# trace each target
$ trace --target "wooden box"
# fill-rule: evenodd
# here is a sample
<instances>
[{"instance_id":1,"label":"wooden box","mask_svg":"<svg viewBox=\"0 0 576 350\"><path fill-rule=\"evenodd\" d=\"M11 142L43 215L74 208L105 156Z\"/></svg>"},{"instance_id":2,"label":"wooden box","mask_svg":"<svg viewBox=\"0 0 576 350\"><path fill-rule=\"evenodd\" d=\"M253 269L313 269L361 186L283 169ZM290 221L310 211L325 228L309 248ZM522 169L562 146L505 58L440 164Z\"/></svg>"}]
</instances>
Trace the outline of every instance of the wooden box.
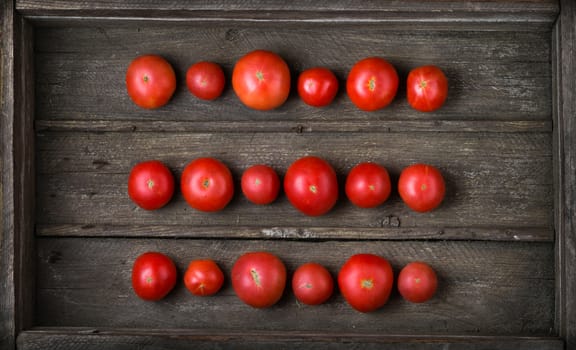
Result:
<instances>
[{"instance_id":1,"label":"wooden box","mask_svg":"<svg viewBox=\"0 0 576 350\"><path fill-rule=\"evenodd\" d=\"M0 271L0 348L5 349L153 349L215 348L520 349L576 349L576 229L575 225L576 187L575 3L571 0L304 1L122 1L10 0L2 2L2 121ZM408 210L395 193L381 208L366 210L353 207L342 193L335 209L323 217L305 217L292 208L283 195L271 206L252 206L238 191L228 208L218 213L204 214L188 208L179 190L168 207L150 213L138 208L129 200L125 189L130 168L141 160L160 159L167 163L178 179L186 163L199 156L214 156L229 165L237 181L247 166L265 162L283 174L293 160L308 154L324 157L336 168L341 185L351 167L361 161L375 161L387 167L396 181L402 168L417 161L437 165L446 176L448 192L440 209L421 215ZM278 305L262 311L240 303L228 281L218 295L208 298L191 297L180 281L166 300L152 303L137 299L130 286L131 265L138 255L150 249L165 252L175 260L181 276L191 258L213 257L227 273L240 253L263 249L279 255L292 273L299 264L313 260L326 265L335 277L341 264L355 252L377 253L390 260L396 273L411 260L425 260L436 268L441 282L437 295L427 304L409 304L395 291L387 305L375 313L362 314L349 307L338 292L324 305L311 307L297 303L289 288ZM229 85L221 99L204 103L190 96L183 81L187 67L197 60L214 60L223 66L229 79L235 60L253 49L271 49L285 58L294 76L311 66L325 66L335 71L342 84L334 104L318 110L303 104L293 90L285 106L264 113L243 107ZM397 97L388 108L372 113L358 111L347 98L343 85L351 65L368 55L386 58L397 67L402 83ZM125 90L124 73L132 58L144 53L160 53L174 65L179 84L172 102L158 110L141 110L131 102ZM404 83L409 69L426 63L443 67L451 83L448 104L435 113L418 113L407 105Z\"/></svg>"}]
</instances>

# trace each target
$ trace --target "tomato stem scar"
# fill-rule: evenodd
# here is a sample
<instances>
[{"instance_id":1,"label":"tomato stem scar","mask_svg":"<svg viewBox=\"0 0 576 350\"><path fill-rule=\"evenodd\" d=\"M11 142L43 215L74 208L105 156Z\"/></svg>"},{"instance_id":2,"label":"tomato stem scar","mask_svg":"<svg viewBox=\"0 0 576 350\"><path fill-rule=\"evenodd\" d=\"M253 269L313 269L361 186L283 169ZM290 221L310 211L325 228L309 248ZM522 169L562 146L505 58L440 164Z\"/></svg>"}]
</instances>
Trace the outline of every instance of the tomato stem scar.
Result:
<instances>
[{"instance_id":1,"label":"tomato stem scar","mask_svg":"<svg viewBox=\"0 0 576 350\"><path fill-rule=\"evenodd\" d=\"M374 287L374 281L371 279L362 279L361 282L361 288L368 289L370 289Z\"/></svg>"},{"instance_id":2,"label":"tomato stem scar","mask_svg":"<svg viewBox=\"0 0 576 350\"><path fill-rule=\"evenodd\" d=\"M154 185L154 181L152 179L148 179L147 184L147 185L149 189L153 189Z\"/></svg>"},{"instance_id":3,"label":"tomato stem scar","mask_svg":"<svg viewBox=\"0 0 576 350\"><path fill-rule=\"evenodd\" d=\"M310 184L309 189L312 193L317 193L317 189L318 190L316 186L317 185L311 185Z\"/></svg>"},{"instance_id":4,"label":"tomato stem scar","mask_svg":"<svg viewBox=\"0 0 576 350\"><path fill-rule=\"evenodd\" d=\"M210 180L208 179L204 179L203 178L202 187L206 189L209 188L210 184Z\"/></svg>"},{"instance_id":5,"label":"tomato stem scar","mask_svg":"<svg viewBox=\"0 0 576 350\"><path fill-rule=\"evenodd\" d=\"M264 81L264 75L262 71L257 71L256 74L256 76L259 82L260 82Z\"/></svg>"},{"instance_id":6,"label":"tomato stem scar","mask_svg":"<svg viewBox=\"0 0 576 350\"><path fill-rule=\"evenodd\" d=\"M376 79L375 77L371 77L368 82L368 87L370 91L374 91L376 86Z\"/></svg>"},{"instance_id":7,"label":"tomato stem scar","mask_svg":"<svg viewBox=\"0 0 576 350\"><path fill-rule=\"evenodd\" d=\"M253 268L250 271L252 278L257 286L261 286L261 282L260 281L258 272Z\"/></svg>"}]
</instances>

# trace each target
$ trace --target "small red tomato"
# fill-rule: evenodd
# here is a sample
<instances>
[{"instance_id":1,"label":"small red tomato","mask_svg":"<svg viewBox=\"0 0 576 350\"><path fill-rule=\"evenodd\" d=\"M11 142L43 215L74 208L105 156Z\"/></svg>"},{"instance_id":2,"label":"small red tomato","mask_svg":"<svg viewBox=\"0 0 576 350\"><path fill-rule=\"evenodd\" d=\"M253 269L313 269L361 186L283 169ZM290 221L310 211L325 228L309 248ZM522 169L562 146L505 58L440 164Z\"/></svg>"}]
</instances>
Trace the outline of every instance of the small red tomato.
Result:
<instances>
[{"instance_id":1,"label":"small red tomato","mask_svg":"<svg viewBox=\"0 0 576 350\"><path fill-rule=\"evenodd\" d=\"M133 102L137 105L143 108L150 109L158 108L168 103L176 88L176 75L170 63L160 56L154 55L145 55L136 58L130 64L127 70L126 77L126 84L128 93Z\"/></svg>"},{"instance_id":2,"label":"small red tomato","mask_svg":"<svg viewBox=\"0 0 576 350\"><path fill-rule=\"evenodd\" d=\"M334 284L333 279L329 271L323 266L317 263L310 262L302 265L294 272L292 280L292 287L294 294L299 301L308 305L318 305L323 303L329 299L333 292Z\"/></svg>"},{"instance_id":3,"label":"small red tomato","mask_svg":"<svg viewBox=\"0 0 576 350\"><path fill-rule=\"evenodd\" d=\"M373 311L383 306L387 302L392 290L393 282L393 273L392 268L387 260L379 256L371 254L356 254L349 258L342 267L338 275L338 284L341 292L347 302L356 310L364 313Z\"/></svg>"},{"instance_id":4,"label":"small red tomato","mask_svg":"<svg viewBox=\"0 0 576 350\"><path fill-rule=\"evenodd\" d=\"M201 61L203 62L198 62L190 66L186 74L186 81L188 89L192 94L200 99L207 100L213 100L219 97L223 92L225 84L225 76L221 67L217 64L213 62L209 62Z\"/></svg>"},{"instance_id":5,"label":"small red tomato","mask_svg":"<svg viewBox=\"0 0 576 350\"><path fill-rule=\"evenodd\" d=\"M141 255L135 260L132 271L132 285L135 292L141 299L152 301L156 301L165 297L174 287L176 283L176 279L177 271L175 265L171 259L162 253L154 252L148 252Z\"/></svg>"},{"instance_id":6,"label":"small red tomato","mask_svg":"<svg viewBox=\"0 0 576 350\"><path fill-rule=\"evenodd\" d=\"M181 191L186 201L191 207L201 211L210 212L214 212L224 209L233 197L234 189L233 177L228 167L219 160L212 158L198 158L188 164L183 171L181 179Z\"/></svg>"},{"instance_id":7,"label":"small red tomato","mask_svg":"<svg viewBox=\"0 0 576 350\"><path fill-rule=\"evenodd\" d=\"M363 208L373 208L385 202L388 198L391 192L391 181L387 170L383 167L377 164L369 162L357 164L350 172L347 177L345 187L345 191L350 201L357 206Z\"/></svg>"},{"instance_id":8,"label":"small red tomato","mask_svg":"<svg viewBox=\"0 0 576 350\"><path fill-rule=\"evenodd\" d=\"M134 166L131 171L128 180L128 193L133 202L143 209L150 210L158 209L166 205L172 197L174 192L174 179L170 170L161 161L152 160L139 163Z\"/></svg>"},{"instance_id":9,"label":"small red tomato","mask_svg":"<svg viewBox=\"0 0 576 350\"><path fill-rule=\"evenodd\" d=\"M401 271L398 277L398 289L401 295L407 300L414 303L422 303L432 298L436 291L438 282L436 273L429 265L423 262L412 262L405 266Z\"/></svg>"},{"instance_id":10,"label":"small red tomato","mask_svg":"<svg viewBox=\"0 0 576 350\"><path fill-rule=\"evenodd\" d=\"M401 173L398 184L398 190L401 197L408 207L417 212L428 212L438 207L444 199L445 193L445 182L443 177L439 170L433 166L425 164L415 164L405 168Z\"/></svg>"},{"instance_id":11,"label":"small red tomato","mask_svg":"<svg viewBox=\"0 0 576 350\"><path fill-rule=\"evenodd\" d=\"M359 61L354 65L349 73L346 86L348 95L352 102L360 109L366 111L373 111L378 110L387 106L391 103L396 95L398 88L399 80L397 72L393 65L381 58L377 57L371 57Z\"/></svg>"},{"instance_id":12,"label":"small red tomato","mask_svg":"<svg viewBox=\"0 0 576 350\"><path fill-rule=\"evenodd\" d=\"M193 260L189 265L185 273L184 280L185 287L194 295L201 296L209 296L218 292L221 288L224 282L224 274L217 264L212 259L202 259L198 260Z\"/></svg>"},{"instance_id":13,"label":"small red tomato","mask_svg":"<svg viewBox=\"0 0 576 350\"><path fill-rule=\"evenodd\" d=\"M308 105L316 107L322 107L331 103L335 97L338 91L338 80L332 71L326 68L321 67L317 67L306 70L300 74L297 85L298 93L302 100Z\"/></svg>"},{"instance_id":14,"label":"small red tomato","mask_svg":"<svg viewBox=\"0 0 576 350\"><path fill-rule=\"evenodd\" d=\"M254 165L244 171L241 180L241 186L243 194L252 202L256 204L263 205L270 204L277 198L280 187L280 180L275 170L269 166L263 165Z\"/></svg>"},{"instance_id":15,"label":"small red tomato","mask_svg":"<svg viewBox=\"0 0 576 350\"><path fill-rule=\"evenodd\" d=\"M284 181L284 191L291 204L303 213L310 216L320 216L330 211L337 202L339 190L336 173L330 164L326 161L318 157L312 156L308 156L299 159L292 163L285 174Z\"/></svg>"},{"instance_id":16,"label":"small red tomato","mask_svg":"<svg viewBox=\"0 0 576 350\"><path fill-rule=\"evenodd\" d=\"M269 110L274 109L282 105L288 98L291 84L289 67L283 59L275 53L263 50L257 50L249 53L238 60L233 70L232 79L232 86L234 91L243 104L253 109L260 110Z\"/></svg>"},{"instance_id":17,"label":"small red tomato","mask_svg":"<svg viewBox=\"0 0 576 350\"><path fill-rule=\"evenodd\" d=\"M445 102L448 92L448 82L446 77L440 68L431 65L414 68L409 74L407 80L407 98L410 105L415 109L422 112L430 112L439 109Z\"/></svg>"},{"instance_id":18,"label":"small red tomato","mask_svg":"<svg viewBox=\"0 0 576 350\"><path fill-rule=\"evenodd\" d=\"M245 303L256 308L266 308L271 306L278 302L282 296L285 288L287 275L285 266L281 260L276 256L267 252L249 252L238 258L233 267L231 273L232 286L238 297Z\"/></svg>"}]
</instances>

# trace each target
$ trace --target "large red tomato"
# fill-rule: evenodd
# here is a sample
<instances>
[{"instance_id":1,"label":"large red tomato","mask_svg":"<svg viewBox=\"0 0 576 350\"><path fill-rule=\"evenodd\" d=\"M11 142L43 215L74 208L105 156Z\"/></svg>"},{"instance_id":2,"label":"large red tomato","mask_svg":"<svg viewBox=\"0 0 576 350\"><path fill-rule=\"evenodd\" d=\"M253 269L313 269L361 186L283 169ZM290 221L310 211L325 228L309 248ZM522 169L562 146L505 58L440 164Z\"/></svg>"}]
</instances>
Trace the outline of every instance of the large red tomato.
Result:
<instances>
[{"instance_id":1,"label":"large red tomato","mask_svg":"<svg viewBox=\"0 0 576 350\"><path fill-rule=\"evenodd\" d=\"M148 109L154 109L165 105L171 98L176 88L176 75L170 63L160 56L154 55L145 55L136 58L130 64L127 70L126 77L126 84L128 93L133 102L140 107Z\"/></svg>"},{"instance_id":2,"label":"large red tomato","mask_svg":"<svg viewBox=\"0 0 576 350\"><path fill-rule=\"evenodd\" d=\"M285 266L281 260L276 256L267 252L249 252L238 258L233 267L231 273L232 286L238 296L242 301L251 306L257 308L265 308L273 305L281 299L285 287L287 275Z\"/></svg>"},{"instance_id":3,"label":"large red tomato","mask_svg":"<svg viewBox=\"0 0 576 350\"><path fill-rule=\"evenodd\" d=\"M312 156L307 156L297 160L290 165L285 175L284 182L284 190L287 197L292 205L303 213L310 216L320 216L330 211L335 204L338 198L338 185L336 173L330 164L326 161L318 157Z\"/></svg>"},{"instance_id":4,"label":"large red tomato","mask_svg":"<svg viewBox=\"0 0 576 350\"><path fill-rule=\"evenodd\" d=\"M173 195L175 186L173 176L170 170L161 162L156 160L152 160L139 163L134 166L129 174L128 183L128 193L133 202L142 208L148 210L153 210L161 208L169 202Z\"/></svg>"},{"instance_id":5,"label":"large red tomato","mask_svg":"<svg viewBox=\"0 0 576 350\"><path fill-rule=\"evenodd\" d=\"M445 102L448 92L448 82L446 77L440 68L431 65L414 68L409 74L407 80L407 98L410 105L416 110L424 112L430 112L439 109Z\"/></svg>"},{"instance_id":6,"label":"large red tomato","mask_svg":"<svg viewBox=\"0 0 576 350\"><path fill-rule=\"evenodd\" d=\"M414 303L421 303L427 301L435 294L437 287L437 276L434 270L427 264L423 262L411 262L402 269L398 277L398 289L401 295L407 300Z\"/></svg>"},{"instance_id":7,"label":"large red tomato","mask_svg":"<svg viewBox=\"0 0 576 350\"><path fill-rule=\"evenodd\" d=\"M257 50L249 53L238 60L233 70L232 79L232 83L233 89L240 100L248 107L258 110L270 110L279 107L287 100L290 90L290 71L288 66L284 60L277 54L269 51L261 50Z\"/></svg>"},{"instance_id":8,"label":"large red tomato","mask_svg":"<svg viewBox=\"0 0 576 350\"><path fill-rule=\"evenodd\" d=\"M277 198L280 187L280 180L275 170L267 165L254 165L245 170L241 179L241 188L244 195L253 203L261 205L270 204Z\"/></svg>"},{"instance_id":9,"label":"large red tomato","mask_svg":"<svg viewBox=\"0 0 576 350\"><path fill-rule=\"evenodd\" d=\"M387 260L379 256L371 254L357 254L350 257L341 268L338 277L338 282L340 290L346 301L356 310L362 312L371 312L381 307L387 302L391 292L393 284L393 271L391 266Z\"/></svg>"},{"instance_id":10,"label":"large red tomato","mask_svg":"<svg viewBox=\"0 0 576 350\"><path fill-rule=\"evenodd\" d=\"M218 64L211 62L201 61L190 66L186 74L186 80L187 86L190 92L197 97L204 100L213 100L219 97L223 92L225 85L225 76L223 70Z\"/></svg>"},{"instance_id":11,"label":"large red tomato","mask_svg":"<svg viewBox=\"0 0 576 350\"><path fill-rule=\"evenodd\" d=\"M234 186L232 174L227 166L219 160L212 158L198 158L189 163L185 168L182 174L181 181L181 191L185 199L190 206L200 211L211 212L222 210L229 203L233 196L234 190Z\"/></svg>"},{"instance_id":12,"label":"large red tomato","mask_svg":"<svg viewBox=\"0 0 576 350\"><path fill-rule=\"evenodd\" d=\"M381 58L377 57L371 57L359 61L354 65L349 73L347 80L347 93L352 102L360 109L366 111L374 111L385 107L393 101L398 89L399 80L397 72L393 65Z\"/></svg>"},{"instance_id":13,"label":"large red tomato","mask_svg":"<svg viewBox=\"0 0 576 350\"><path fill-rule=\"evenodd\" d=\"M200 259L198 260L193 260L189 265L184 276L184 283L186 287L193 295L202 296L209 296L218 292L222 286L224 281L224 274L218 265L212 259Z\"/></svg>"},{"instance_id":14,"label":"large red tomato","mask_svg":"<svg viewBox=\"0 0 576 350\"><path fill-rule=\"evenodd\" d=\"M321 67L317 67L306 70L300 74L297 85L298 93L302 100L308 105L316 107L322 107L330 104L335 97L338 91L338 80L332 71L326 68Z\"/></svg>"},{"instance_id":15,"label":"large red tomato","mask_svg":"<svg viewBox=\"0 0 576 350\"><path fill-rule=\"evenodd\" d=\"M135 260L132 271L132 286L136 294L144 300L155 301L162 299L173 289L176 283L177 270L172 260L164 254L156 252L148 252L141 255Z\"/></svg>"},{"instance_id":16,"label":"large red tomato","mask_svg":"<svg viewBox=\"0 0 576 350\"><path fill-rule=\"evenodd\" d=\"M357 206L363 208L372 208L378 206L387 200L391 192L391 182L387 169L377 164L369 162L357 164L350 172L347 177L345 187L345 191L350 201Z\"/></svg>"},{"instance_id":17,"label":"large red tomato","mask_svg":"<svg viewBox=\"0 0 576 350\"><path fill-rule=\"evenodd\" d=\"M333 292L334 284L332 276L328 270L323 266L317 263L310 262L302 265L294 272L292 280L292 286L293 292L297 299L301 302L308 305L318 305L323 303L329 299Z\"/></svg>"},{"instance_id":18,"label":"large red tomato","mask_svg":"<svg viewBox=\"0 0 576 350\"><path fill-rule=\"evenodd\" d=\"M443 177L439 170L433 166L425 164L415 164L405 168L401 173L398 184L398 190L401 197L408 207L417 212L428 212L438 207L444 199L445 193L445 182Z\"/></svg>"}]
</instances>

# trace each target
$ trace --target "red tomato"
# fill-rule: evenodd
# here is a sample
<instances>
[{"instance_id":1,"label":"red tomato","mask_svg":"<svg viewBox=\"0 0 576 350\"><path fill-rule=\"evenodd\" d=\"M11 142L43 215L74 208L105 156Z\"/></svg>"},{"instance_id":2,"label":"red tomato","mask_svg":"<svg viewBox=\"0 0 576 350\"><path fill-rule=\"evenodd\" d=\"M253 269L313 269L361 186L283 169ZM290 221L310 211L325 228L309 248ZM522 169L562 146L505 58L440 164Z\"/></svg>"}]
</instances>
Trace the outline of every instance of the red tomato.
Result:
<instances>
[{"instance_id":1,"label":"red tomato","mask_svg":"<svg viewBox=\"0 0 576 350\"><path fill-rule=\"evenodd\" d=\"M397 72L393 65L381 58L375 57L371 57L359 61L354 65L349 73L347 80L347 93L352 102L360 109L366 111L374 111L385 107L393 101L398 89L399 80Z\"/></svg>"},{"instance_id":2,"label":"red tomato","mask_svg":"<svg viewBox=\"0 0 576 350\"><path fill-rule=\"evenodd\" d=\"M381 307L387 302L392 290L393 280L393 273L392 268L387 260L379 256L371 254L356 254L349 258L342 267L338 275L338 282L340 290L346 301L356 310L362 312L371 312Z\"/></svg>"},{"instance_id":3,"label":"red tomato","mask_svg":"<svg viewBox=\"0 0 576 350\"><path fill-rule=\"evenodd\" d=\"M431 165L423 164L414 164L404 169L401 173L398 184L398 190L401 197L406 204L413 210L419 212L425 212L430 211L438 207L444 199L445 193L445 182L443 177L439 170Z\"/></svg>"},{"instance_id":4,"label":"red tomato","mask_svg":"<svg viewBox=\"0 0 576 350\"><path fill-rule=\"evenodd\" d=\"M217 159L211 158L198 158L187 165L182 173L181 182L181 190L185 199L190 206L198 210L208 212L213 212L221 210L229 203L233 196L234 190L233 176L227 166Z\"/></svg>"},{"instance_id":5,"label":"red tomato","mask_svg":"<svg viewBox=\"0 0 576 350\"><path fill-rule=\"evenodd\" d=\"M439 109L444 103L447 97L448 91L448 82L446 76L438 67L431 65L414 68L409 74L407 80L407 98L410 105L416 110L424 112L430 112Z\"/></svg>"},{"instance_id":6,"label":"red tomato","mask_svg":"<svg viewBox=\"0 0 576 350\"><path fill-rule=\"evenodd\" d=\"M434 270L427 264L423 262L412 262L405 266L401 271L398 277L398 289L401 295L407 300L414 303L421 303L426 301L433 297L437 288L437 276Z\"/></svg>"},{"instance_id":7,"label":"red tomato","mask_svg":"<svg viewBox=\"0 0 576 350\"><path fill-rule=\"evenodd\" d=\"M338 198L338 186L336 173L330 164L326 161L318 157L312 156L308 156L299 159L290 165L286 173L284 180L284 190L287 197L293 206L305 214L311 216L320 216L330 211L335 204Z\"/></svg>"},{"instance_id":8,"label":"red tomato","mask_svg":"<svg viewBox=\"0 0 576 350\"><path fill-rule=\"evenodd\" d=\"M280 187L280 180L275 170L269 166L263 165L254 165L244 171L241 180L241 187L244 194L250 201L256 204L263 205L272 203L277 198Z\"/></svg>"},{"instance_id":9,"label":"red tomato","mask_svg":"<svg viewBox=\"0 0 576 350\"><path fill-rule=\"evenodd\" d=\"M278 55L269 51L257 50L247 54L238 60L233 70L232 81L233 89L240 100L248 107L258 110L270 110L279 107L287 100L290 89L290 71L288 66L284 60Z\"/></svg>"},{"instance_id":10,"label":"red tomato","mask_svg":"<svg viewBox=\"0 0 576 350\"><path fill-rule=\"evenodd\" d=\"M387 200L391 192L391 181L387 170L383 167L377 164L369 162L357 164L350 172L347 177L345 187L345 191L350 201L357 206L363 208L372 208L378 206Z\"/></svg>"},{"instance_id":11,"label":"red tomato","mask_svg":"<svg viewBox=\"0 0 576 350\"><path fill-rule=\"evenodd\" d=\"M218 64L211 62L206 62L198 62L190 66L186 74L186 80L187 86L190 92L197 97L204 100L213 100L219 97L223 92L225 84L225 78L223 70Z\"/></svg>"},{"instance_id":12,"label":"red tomato","mask_svg":"<svg viewBox=\"0 0 576 350\"><path fill-rule=\"evenodd\" d=\"M334 284L333 279L329 271L323 266L317 263L311 263L302 264L294 273L292 280L292 287L295 297L301 302L308 305L318 305L323 303L329 299L333 292Z\"/></svg>"},{"instance_id":13,"label":"red tomato","mask_svg":"<svg viewBox=\"0 0 576 350\"><path fill-rule=\"evenodd\" d=\"M322 107L330 104L335 97L338 91L338 80L332 71L326 68L321 67L317 67L306 70L300 74L297 85L298 93L302 100L308 105L316 107Z\"/></svg>"},{"instance_id":14,"label":"red tomato","mask_svg":"<svg viewBox=\"0 0 576 350\"><path fill-rule=\"evenodd\" d=\"M256 308L264 308L272 306L280 300L286 285L286 269L283 263L279 258L272 254L267 252L251 252L245 254L238 258L233 267L231 272L232 286L239 298L245 303Z\"/></svg>"},{"instance_id":15,"label":"red tomato","mask_svg":"<svg viewBox=\"0 0 576 350\"><path fill-rule=\"evenodd\" d=\"M170 170L161 161L152 160L139 163L134 166L129 174L128 183L128 193L133 202L143 209L150 210L158 209L166 205L172 197L174 192L174 179Z\"/></svg>"},{"instance_id":16,"label":"red tomato","mask_svg":"<svg viewBox=\"0 0 576 350\"><path fill-rule=\"evenodd\" d=\"M172 260L164 254L156 252L148 252L141 255L135 260L132 271L132 286L136 294L142 299L152 301L156 301L165 297L174 287L176 283L177 270Z\"/></svg>"},{"instance_id":17,"label":"red tomato","mask_svg":"<svg viewBox=\"0 0 576 350\"><path fill-rule=\"evenodd\" d=\"M171 65L162 57L155 55L145 55L136 58L130 64L127 70L126 77L126 84L128 93L133 102L137 105L143 108L150 109L158 108L168 103L176 88L176 75Z\"/></svg>"},{"instance_id":18,"label":"red tomato","mask_svg":"<svg viewBox=\"0 0 576 350\"><path fill-rule=\"evenodd\" d=\"M218 292L221 288L224 282L224 274L217 264L212 259L202 259L198 260L193 260L189 265L185 273L184 279L184 283L187 289L193 294L199 296L209 296Z\"/></svg>"}]
</instances>

